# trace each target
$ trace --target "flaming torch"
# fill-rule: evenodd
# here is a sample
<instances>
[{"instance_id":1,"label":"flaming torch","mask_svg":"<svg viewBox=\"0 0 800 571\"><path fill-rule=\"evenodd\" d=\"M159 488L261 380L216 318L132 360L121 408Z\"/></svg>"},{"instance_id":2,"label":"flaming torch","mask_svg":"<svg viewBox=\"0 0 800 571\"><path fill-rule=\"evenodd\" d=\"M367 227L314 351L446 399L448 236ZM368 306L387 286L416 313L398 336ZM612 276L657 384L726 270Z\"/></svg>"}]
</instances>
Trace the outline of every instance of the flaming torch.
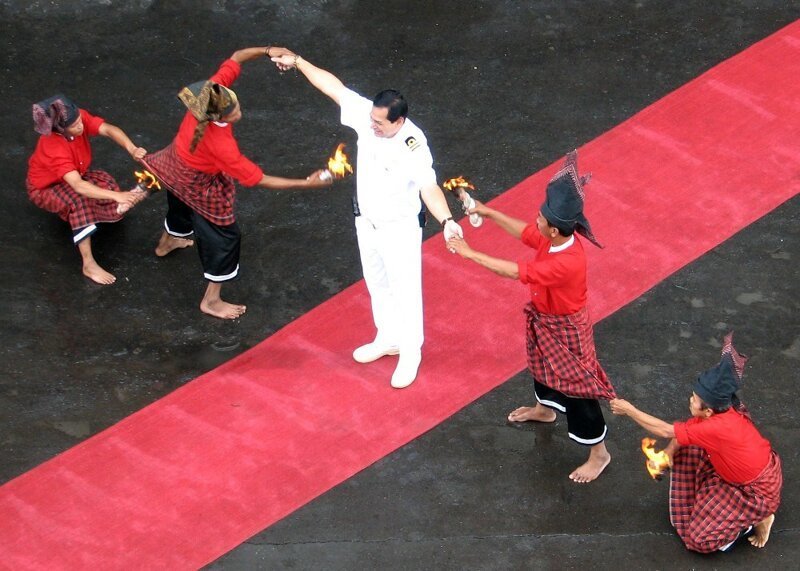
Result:
<instances>
[{"instance_id":1,"label":"flaming torch","mask_svg":"<svg viewBox=\"0 0 800 571\"><path fill-rule=\"evenodd\" d=\"M468 188L474 191L475 187L461 176L447 180L443 184L444 188L454 194L457 199L461 202L462 208L465 214L469 214L470 224L474 227L480 227L483 221L483 217L476 213L470 214L468 210L475 207L476 203L466 190Z\"/></svg>"},{"instance_id":2,"label":"flaming torch","mask_svg":"<svg viewBox=\"0 0 800 571\"><path fill-rule=\"evenodd\" d=\"M117 213L121 215L126 213L134 206L142 201L154 192L161 189L161 184L151 172L146 169L142 171L133 171L137 181L135 187L131 190L141 194L132 205L126 204L121 204L117 205Z\"/></svg>"},{"instance_id":3,"label":"flaming torch","mask_svg":"<svg viewBox=\"0 0 800 571\"><path fill-rule=\"evenodd\" d=\"M655 449L656 440L652 438L644 438L642 441L642 450L647 458L646 463L646 467L651 477L655 480L661 480L665 472L669 467L669 458L665 451L656 452Z\"/></svg>"},{"instance_id":4,"label":"flaming torch","mask_svg":"<svg viewBox=\"0 0 800 571\"><path fill-rule=\"evenodd\" d=\"M137 179L137 185L138 189L145 192L149 195L158 190L161 190L161 185L157 178L150 171L146 170L140 171L134 171L134 174Z\"/></svg>"},{"instance_id":5,"label":"flaming torch","mask_svg":"<svg viewBox=\"0 0 800 571\"><path fill-rule=\"evenodd\" d=\"M329 158L327 168L321 173L320 178L324 180L337 179L344 178L348 173L353 174L353 169L348 161L348 157L343 151L345 145L344 143L340 143L333 155Z\"/></svg>"}]
</instances>

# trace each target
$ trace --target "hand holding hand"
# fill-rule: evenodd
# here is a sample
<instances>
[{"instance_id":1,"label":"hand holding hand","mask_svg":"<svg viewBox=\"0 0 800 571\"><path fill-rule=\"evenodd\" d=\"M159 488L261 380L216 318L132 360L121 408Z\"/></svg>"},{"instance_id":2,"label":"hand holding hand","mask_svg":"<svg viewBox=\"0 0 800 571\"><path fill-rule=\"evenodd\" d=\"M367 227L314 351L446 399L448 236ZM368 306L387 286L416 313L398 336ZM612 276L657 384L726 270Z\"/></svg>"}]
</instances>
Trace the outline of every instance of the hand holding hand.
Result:
<instances>
[{"instance_id":1,"label":"hand holding hand","mask_svg":"<svg viewBox=\"0 0 800 571\"><path fill-rule=\"evenodd\" d=\"M451 253L457 253L463 257L465 257L472 251L471 248L465 240L460 237L456 236L447 241L447 247Z\"/></svg>"},{"instance_id":2,"label":"hand holding hand","mask_svg":"<svg viewBox=\"0 0 800 571\"><path fill-rule=\"evenodd\" d=\"M270 50L271 61L274 62L280 71L287 71L295 67L299 56L287 48L283 47L277 47L273 46Z\"/></svg>"},{"instance_id":3,"label":"hand holding hand","mask_svg":"<svg viewBox=\"0 0 800 571\"><path fill-rule=\"evenodd\" d=\"M459 224L453 220L449 218L446 222L443 229L443 234L445 241L449 241L451 239L455 237L463 238L463 231Z\"/></svg>"}]
</instances>

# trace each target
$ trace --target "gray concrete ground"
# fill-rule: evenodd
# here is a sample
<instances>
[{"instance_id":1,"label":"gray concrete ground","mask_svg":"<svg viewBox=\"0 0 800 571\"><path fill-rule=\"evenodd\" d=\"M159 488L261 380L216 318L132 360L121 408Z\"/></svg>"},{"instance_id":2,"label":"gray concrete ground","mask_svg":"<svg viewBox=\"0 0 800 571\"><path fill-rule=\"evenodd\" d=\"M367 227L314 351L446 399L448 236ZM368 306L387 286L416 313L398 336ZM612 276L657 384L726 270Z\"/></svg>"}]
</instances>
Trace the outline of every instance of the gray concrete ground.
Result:
<instances>
[{"instance_id":1,"label":"gray concrete ground","mask_svg":"<svg viewBox=\"0 0 800 571\"><path fill-rule=\"evenodd\" d=\"M239 194L239 217L244 233L242 280L226 289L231 300L249 304L245 318L229 323L207 318L196 309L204 287L194 251L159 260L152 253L164 212L164 196L154 196L122 223L101 229L94 240L98 260L119 277L114 287L98 287L83 278L67 226L29 203L24 191L25 163L35 143L29 104L60 90L124 129L151 151L171 141L183 111L174 94L182 85L206 77L232 50L249 45L286 44L367 94L390 85L407 93L413 119L427 131L440 177L469 172L484 198L494 196L573 148L587 142L709 68L796 19L800 10L781 1L689 2L499 2L461 1L403 2L134 1L28 2L0 0L0 43L6 127L0 160L2 166L4 294L0 300L4 373L0 379L0 482L7 481L105 428L251 346L361 277L348 204L352 181L305 195L244 189ZM525 432L504 425L508 410L531 399L528 375L521 373L436 428L215 561L214 569L418 569L572 569L793 568L798 561L798 414L792 402L800 348L797 275L799 202L796 197L596 326L598 352L620 391L645 409L669 418L684 417L690 379L718 358L718 340L728 328L737 330L737 345L751 357L744 398L784 459L784 499L769 545L761 552L744 545L727 556L702 557L685 551L667 522L667 484L647 480L637 447L643 431L608 414L614 462L600 480L586 487L573 485L565 476L582 459L583 451L567 442L563 422ZM237 86L246 116L236 131L242 149L271 173L298 176L318 167L338 140L353 142L352 134L338 125L336 107L294 75L251 62ZM134 166L114 144L97 140L94 161L128 185Z\"/></svg>"}]
</instances>

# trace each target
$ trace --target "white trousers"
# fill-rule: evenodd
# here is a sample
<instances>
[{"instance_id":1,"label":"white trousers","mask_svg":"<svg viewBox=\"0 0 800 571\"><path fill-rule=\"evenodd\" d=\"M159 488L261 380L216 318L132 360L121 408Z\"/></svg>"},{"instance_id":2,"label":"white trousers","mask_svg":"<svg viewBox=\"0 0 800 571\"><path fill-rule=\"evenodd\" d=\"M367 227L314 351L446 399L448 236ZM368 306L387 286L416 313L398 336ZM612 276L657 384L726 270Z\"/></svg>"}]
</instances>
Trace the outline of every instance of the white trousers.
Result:
<instances>
[{"instance_id":1,"label":"white trousers","mask_svg":"<svg viewBox=\"0 0 800 571\"><path fill-rule=\"evenodd\" d=\"M374 224L362 215L355 218L358 242L364 278L370 295L374 323L377 330L376 341L382 344L397 345L402 353L409 355L420 351L424 339L423 330L423 304L422 300L421 253L422 230L416 217L394 222Z\"/></svg>"}]
</instances>

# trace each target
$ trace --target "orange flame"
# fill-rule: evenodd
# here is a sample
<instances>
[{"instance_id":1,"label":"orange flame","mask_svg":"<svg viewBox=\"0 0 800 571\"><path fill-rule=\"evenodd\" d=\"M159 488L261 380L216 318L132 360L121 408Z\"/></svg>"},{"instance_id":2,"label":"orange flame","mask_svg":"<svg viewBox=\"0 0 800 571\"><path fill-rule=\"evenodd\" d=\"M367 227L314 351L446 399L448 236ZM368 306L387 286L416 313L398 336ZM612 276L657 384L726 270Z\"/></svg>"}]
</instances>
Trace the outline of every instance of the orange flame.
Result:
<instances>
[{"instance_id":1,"label":"orange flame","mask_svg":"<svg viewBox=\"0 0 800 571\"><path fill-rule=\"evenodd\" d=\"M141 171L135 171L134 174L137 179L137 183L143 187L148 190L161 190L161 185L155 176L151 172L147 170Z\"/></svg>"},{"instance_id":2,"label":"orange flame","mask_svg":"<svg viewBox=\"0 0 800 571\"><path fill-rule=\"evenodd\" d=\"M469 213L470 209L475 208L476 204L475 200L469 194L466 189L476 190L474 186L462 176L459 176L445 181L442 186L449 191L461 202L464 213L469 215L469 220L471 225L476 228L482 225L483 220L482 216L476 213Z\"/></svg>"},{"instance_id":3,"label":"orange flame","mask_svg":"<svg viewBox=\"0 0 800 571\"><path fill-rule=\"evenodd\" d=\"M452 178L444 182L443 186L445 189L458 194L460 189L468 188L474 190L476 189L470 182L463 178L463 176L457 176L459 177Z\"/></svg>"},{"instance_id":4,"label":"orange flame","mask_svg":"<svg viewBox=\"0 0 800 571\"><path fill-rule=\"evenodd\" d=\"M348 161L348 157L343 151L345 144L340 142L333 156L329 158L327 169L336 178L343 178L348 173L353 174L353 169Z\"/></svg>"},{"instance_id":5,"label":"orange flame","mask_svg":"<svg viewBox=\"0 0 800 571\"><path fill-rule=\"evenodd\" d=\"M653 479L660 480L663 476L664 472L669 468L669 458L665 451L656 452L655 449L656 440L652 438L643 438L641 448L647 458L646 467L650 475Z\"/></svg>"}]
</instances>

